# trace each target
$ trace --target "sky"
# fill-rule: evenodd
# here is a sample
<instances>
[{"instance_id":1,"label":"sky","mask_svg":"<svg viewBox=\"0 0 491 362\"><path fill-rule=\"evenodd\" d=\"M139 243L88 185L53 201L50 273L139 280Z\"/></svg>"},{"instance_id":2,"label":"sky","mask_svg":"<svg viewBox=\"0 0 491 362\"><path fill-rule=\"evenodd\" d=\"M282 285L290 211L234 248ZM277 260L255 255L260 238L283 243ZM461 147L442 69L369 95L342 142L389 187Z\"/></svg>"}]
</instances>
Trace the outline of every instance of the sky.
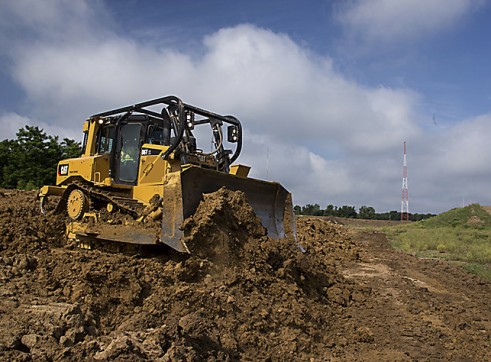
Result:
<instances>
[{"instance_id":1,"label":"sky","mask_svg":"<svg viewBox=\"0 0 491 362\"><path fill-rule=\"evenodd\" d=\"M491 205L491 46L491 3L487 0L235 0L182 1L152 0L0 0L0 140L14 138L18 129L26 125L38 125L49 134L81 140L82 120L95 113L167 95L176 95L188 103L223 114L232 114L241 120L244 130L244 146L238 162L252 166L251 177L280 182L293 194L294 204L372 206L379 212L401 209L403 145L406 140L410 212L437 213L472 203Z\"/></svg>"}]
</instances>

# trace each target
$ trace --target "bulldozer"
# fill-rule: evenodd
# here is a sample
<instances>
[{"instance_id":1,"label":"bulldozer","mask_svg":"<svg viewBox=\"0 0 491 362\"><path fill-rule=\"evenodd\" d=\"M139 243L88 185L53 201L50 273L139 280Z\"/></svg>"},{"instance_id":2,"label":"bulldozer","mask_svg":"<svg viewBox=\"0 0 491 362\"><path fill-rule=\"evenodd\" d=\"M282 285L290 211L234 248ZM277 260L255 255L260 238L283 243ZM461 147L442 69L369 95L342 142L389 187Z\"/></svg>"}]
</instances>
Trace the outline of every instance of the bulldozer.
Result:
<instances>
[{"instance_id":1,"label":"bulldozer","mask_svg":"<svg viewBox=\"0 0 491 362\"><path fill-rule=\"evenodd\" d=\"M52 196L58 200L49 212L67 215L67 237L82 247L91 248L97 243L110 243L118 245L166 245L178 252L192 253L183 240L182 222L194 214L204 195L225 188L234 191L241 190L270 237L274 239L296 238L291 194L279 183L249 178L250 167L234 163L239 157L242 147L242 125L235 116L222 115L185 103L176 96L167 96L92 115L83 124L82 153L80 157L62 160L57 165L56 185L43 186L39 191L39 201L42 214L48 212L46 206L48 198ZM125 222L113 222L123 215Z\"/></svg>"}]
</instances>

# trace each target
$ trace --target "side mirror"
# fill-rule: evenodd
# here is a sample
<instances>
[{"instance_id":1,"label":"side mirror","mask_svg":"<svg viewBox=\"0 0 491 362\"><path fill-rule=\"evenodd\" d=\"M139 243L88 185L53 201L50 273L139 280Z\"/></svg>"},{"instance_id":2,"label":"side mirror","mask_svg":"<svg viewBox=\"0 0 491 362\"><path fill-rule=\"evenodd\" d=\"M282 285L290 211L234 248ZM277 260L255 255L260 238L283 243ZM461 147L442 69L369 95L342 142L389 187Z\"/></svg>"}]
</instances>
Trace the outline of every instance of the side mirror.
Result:
<instances>
[{"instance_id":1,"label":"side mirror","mask_svg":"<svg viewBox=\"0 0 491 362\"><path fill-rule=\"evenodd\" d=\"M228 137L227 138L228 142L233 143L237 143L239 140L239 131L238 127L234 125L230 125L227 129L227 133Z\"/></svg>"}]
</instances>

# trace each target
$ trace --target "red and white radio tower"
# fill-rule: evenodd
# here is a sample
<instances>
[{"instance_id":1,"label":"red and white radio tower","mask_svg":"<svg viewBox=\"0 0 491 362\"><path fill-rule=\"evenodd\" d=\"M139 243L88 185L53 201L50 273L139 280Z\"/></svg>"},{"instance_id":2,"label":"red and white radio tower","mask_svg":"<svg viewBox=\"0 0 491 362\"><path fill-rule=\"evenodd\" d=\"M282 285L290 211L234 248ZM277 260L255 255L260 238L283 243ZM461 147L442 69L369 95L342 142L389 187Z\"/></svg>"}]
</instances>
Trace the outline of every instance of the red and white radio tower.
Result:
<instances>
[{"instance_id":1,"label":"red and white radio tower","mask_svg":"<svg viewBox=\"0 0 491 362\"><path fill-rule=\"evenodd\" d=\"M403 166L402 189L401 213L401 221L405 220L408 221L409 219L409 211L408 188L408 179L407 170L406 147L406 142L404 142L404 147Z\"/></svg>"}]
</instances>

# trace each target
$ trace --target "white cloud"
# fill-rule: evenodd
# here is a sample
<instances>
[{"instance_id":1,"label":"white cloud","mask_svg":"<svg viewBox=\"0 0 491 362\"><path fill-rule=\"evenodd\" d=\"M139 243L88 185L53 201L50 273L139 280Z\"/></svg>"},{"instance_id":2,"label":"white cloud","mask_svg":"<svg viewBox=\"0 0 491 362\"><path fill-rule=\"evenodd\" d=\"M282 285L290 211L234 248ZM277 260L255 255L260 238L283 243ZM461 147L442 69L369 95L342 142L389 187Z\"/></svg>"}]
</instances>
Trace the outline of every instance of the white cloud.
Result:
<instances>
[{"instance_id":1,"label":"white cloud","mask_svg":"<svg viewBox=\"0 0 491 362\"><path fill-rule=\"evenodd\" d=\"M7 113L0 115L0 123L1 135L1 139L16 139L16 134L18 130L26 125L32 125L32 121L28 118L12 112L7 112Z\"/></svg>"},{"instance_id":2,"label":"white cloud","mask_svg":"<svg viewBox=\"0 0 491 362\"><path fill-rule=\"evenodd\" d=\"M107 16L102 2L97 0L93 1L50 0L45 1L29 0L19 0L17 1L3 1L0 6L2 16L0 40L6 42L11 41L12 37L31 40L38 39L57 43L64 42L71 42L83 39L101 39L109 34L112 23L111 19ZM12 42L13 49L22 48L24 44Z\"/></svg>"},{"instance_id":3,"label":"white cloud","mask_svg":"<svg viewBox=\"0 0 491 362\"><path fill-rule=\"evenodd\" d=\"M318 202L323 208L328 204L373 205L379 211L398 209L400 202L403 140L407 140L411 151L410 156L410 195L419 201L418 211L441 211L450 201L441 201L434 187L439 178L435 171L445 160L446 153L437 153L440 146L451 140L450 154L455 159L473 157L483 148L490 154L489 147L482 139L482 134L489 134L485 117L436 135L437 142L427 138L417 124L420 96L410 89L381 86L374 88L363 86L345 77L334 69L332 59L316 55L292 41L288 36L246 24L219 30L205 37L198 54L181 52L147 42L143 44L117 34L110 19L107 28L99 17L109 18L100 5L95 13L91 3L79 1L82 11L75 12L62 7L68 3L61 0L50 4L62 4L51 13L33 20L39 26L48 23L39 36L32 34L11 40L16 44L7 55L12 61L12 76L25 93L30 111L0 117L1 125L19 126L36 123L48 131L67 135L78 134L84 117L109 109L174 93L188 102L223 114L233 114L242 119L246 140L240 161L253 166L253 177L278 180L293 192L295 202L302 204ZM11 22L21 34L32 32L30 15L19 11ZM461 170L491 175L482 161L462 168L455 166L454 176ZM73 23L61 38L51 34L63 22ZM447 193L455 192L459 185L451 183L444 187ZM470 140L466 145L459 137ZM476 188L476 195L485 189Z\"/></svg>"},{"instance_id":4,"label":"white cloud","mask_svg":"<svg viewBox=\"0 0 491 362\"><path fill-rule=\"evenodd\" d=\"M451 183L456 181L461 182L460 177L469 181L478 180L480 177L489 176L490 172L491 158L491 145L489 141L489 136L491 133L491 114L486 114L472 119L466 120L444 130L439 134L430 136L428 135L419 142L425 141L423 153L432 164L425 176L429 179L434 177L434 173L439 175L443 183Z\"/></svg>"},{"instance_id":5,"label":"white cloud","mask_svg":"<svg viewBox=\"0 0 491 362\"><path fill-rule=\"evenodd\" d=\"M484 1L476 0L356 0L345 3L338 15L341 22L352 35L366 42L387 44L401 41L416 40L427 37L452 27L466 15L481 6Z\"/></svg>"},{"instance_id":6,"label":"white cloud","mask_svg":"<svg viewBox=\"0 0 491 362\"><path fill-rule=\"evenodd\" d=\"M316 202L325 206L329 203L339 204L348 202L347 199L351 198L352 190L357 184L349 164L338 160L328 160L305 147L284 142L272 141L269 136L255 134L251 132L247 132L248 137L245 141L244 148L248 150L241 158L241 162L252 166L251 177L280 182L289 189L293 191L294 202L302 204Z\"/></svg>"},{"instance_id":7,"label":"white cloud","mask_svg":"<svg viewBox=\"0 0 491 362\"><path fill-rule=\"evenodd\" d=\"M79 132L69 128L63 127L63 125L51 124L41 121L29 118L18 114L14 112L8 112L0 115L0 119L1 139L16 139L16 133L22 128L26 126L36 126L43 130L50 135L58 135L60 139L69 138L80 141Z\"/></svg>"},{"instance_id":8,"label":"white cloud","mask_svg":"<svg viewBox=\"0 0 491 362\"><path fill-rule=\"evenodd\" d=\"M332 69L330 60L317 58L295 44L286 36L248 25L242 25L233 28L223 29L205 39L206 53L200 58L166 49L158 50L139 45L129 40L113 37L103 42L91 42L87 44L39 44L19 53L14 75L43 116L65 121L72 115L87 116L98 111L170 93L176 93L187 99L229 112L235 112L248 122L247 126L257 132L268 132L277 139L298 143L323 146L328 141L335 148L341 147L354 152L382 151L402 140L403 135L410 136L417 131L412 119L412 109L417 98L413 92L386 88L368 89L347 80ZM352 132L355 123L357 132Z\"/></svg>"},{"instance_id":9,"label":"white cloud","mask_svg":"<svg viewBox=\"0 0 491 362\"><path fill-rule=\"evenodd\" d=\"M488 140L491 129L491 113L471 119L466 120L441 130L437 133L428 133L417 138L408 147L409 189L414 188L419 191L413 195L413 203L427 210L444 210L454 207L462 206L464 199L466 204L474 202L486 205L491 205L491 195L489 191L489 181L491 177L491 145Z\"/></svg>"}]
</instances>

